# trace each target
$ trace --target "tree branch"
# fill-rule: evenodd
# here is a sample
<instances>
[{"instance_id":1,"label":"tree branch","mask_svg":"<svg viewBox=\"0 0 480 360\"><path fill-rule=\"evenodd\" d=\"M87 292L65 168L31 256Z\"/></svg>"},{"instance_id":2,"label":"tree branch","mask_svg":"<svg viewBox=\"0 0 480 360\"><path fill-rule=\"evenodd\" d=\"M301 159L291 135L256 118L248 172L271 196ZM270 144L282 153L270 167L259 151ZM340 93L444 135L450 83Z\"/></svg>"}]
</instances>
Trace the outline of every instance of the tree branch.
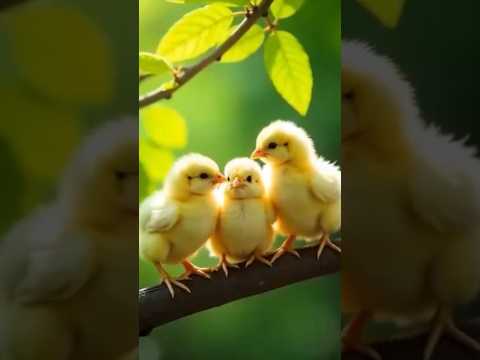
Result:
<instances>
[{"instance_id":1,"label":"tree branch","mask_svg":"<svg viewBox=\"0 0 480 360\"><path fill-rule=\"evenodd\" d=\"M385 360L421 359L423 355L423 351L427 342L427 334L423 334L418 336L388 341L375 344L373 346ZM443 336L436 349L432 360L449 360L453 359L464 360L471 360L480 358L479 354L467 348L463 345L447 336ZM465 323L461 326L462 330L474 338L480 340L480 319ZM365 356L355 353L344 353L341 360L364 360Z\"/></svg>"},{"instance_id":2,"label":"tree branch","mask_svg":"<svg viewBox=\"0 0 480 360\"><path fill-rule=\"evenodd\" d=\"M215 61L219 61L224 54L243 37L248 30L263 16L268 13L268 10L273 0L263 0L260 5L254 7L240 24L232 35L220 46L199 62L189 67L180 70L175 78L176 84L173 88L165 89L159 88L139 98L139 107L142 108L162 99L168 99L179 89L203 70Z\"/></svg>"},{"instance_id":3,"label":"tree branch","mask_svg":"<svg viewBox=\"0 0 480 360\"><path fill-rule=\"evenodd\" d=\"M177 288L174 300L164 285L139 290L139 322L140 336L146 336L156 327L192 314L231 302L235 300L259 294L294 283L340 271L340 255L326 248L318 261L316 257L317 247L299 249L301 259L288 255L283 256L275 262L272 268L255 261L248 269L231 269L227 279L222 271L213 272L210 280L196 277L191 280L188 285L192 291L191 295Z\"/></svg>"}]
</instances>

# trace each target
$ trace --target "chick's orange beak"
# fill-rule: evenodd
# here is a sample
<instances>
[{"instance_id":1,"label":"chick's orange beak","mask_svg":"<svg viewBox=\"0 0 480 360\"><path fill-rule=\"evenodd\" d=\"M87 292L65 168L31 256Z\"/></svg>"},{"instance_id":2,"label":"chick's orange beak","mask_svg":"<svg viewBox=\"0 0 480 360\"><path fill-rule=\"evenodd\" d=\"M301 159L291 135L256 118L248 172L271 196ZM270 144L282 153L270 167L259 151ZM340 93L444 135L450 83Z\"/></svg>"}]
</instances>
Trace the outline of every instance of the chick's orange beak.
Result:
<instances>
[{"instance_id":1,"label":"chick's orange beak","mask_svg":"<svg viewBox=\"0 0 480 360\"><path fill-rule=\"evenodd\" d=\"M224 182L225 181L225 177L221 174L220 173L216 175L213 178L213 184L220 184Z\"/></svg>"},{"instance_id":2,"label":"chick's orange beak","mask_svg":"<svg viewBox=\"0 0 480 360\"><path fill-rule=\"evenodd\" d=\"M243 184L243 182L237 177L235 177L232 182L231 184L232 188L238 188L242 186Z\"/></svg>"},{"instance_id":3,"label":"chick's orange beak","mask_svg":"<svg viewBox=\"0 0 480 360\"><path fill-rule=\"evenodd\" d=\"M251 159L258 159L263 158L268 156L268 153L266 151L258 149L257 149L250 155Z\"/></svg>"}]
</instances>

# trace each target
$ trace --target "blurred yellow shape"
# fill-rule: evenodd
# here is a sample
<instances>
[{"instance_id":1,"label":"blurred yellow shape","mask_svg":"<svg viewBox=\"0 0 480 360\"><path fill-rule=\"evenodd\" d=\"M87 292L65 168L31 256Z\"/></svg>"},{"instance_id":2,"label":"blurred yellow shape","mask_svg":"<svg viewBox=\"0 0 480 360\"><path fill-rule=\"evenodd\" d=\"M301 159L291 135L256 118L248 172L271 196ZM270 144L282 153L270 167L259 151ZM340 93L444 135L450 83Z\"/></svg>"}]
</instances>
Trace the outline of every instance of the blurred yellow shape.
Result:
<instances>
[{"instance_id":1,"label":"blurred yellow shape","mask_svg":"<svg viewBox=\"0 0 480 360\"><path fill-rule=\"evenodd\" d=\"M358 0L359 3L367 9L377 18L381 21L383 25L389 28L394 28L397 26L403 11L405 0L388 0L390 1L382 0Z\"/></svg>"},{"instance_id":2,"label":"blurred yellow shape","mask_svg":"<svg viewBox=\"0 0 480 360\"><path fill-rule=\"evenodd\" d=\"M75 114L67 110L62 109L57 106L46 105L9 88L0 89L0 98L2 98L2 120L0 124L0 137L7 141L27 177L46 178L53 178L60 174L80 139L80 132Z\"/></svg>"},{"instance_id":3,"label":"blurred yellow shape","mask_svg":"<svg viewBox=\"0 0 480 360\"><path fill-rule=\"evenodd\" d=\"M163 179L167 174L174 162L174 157L171 151L165 149L159 148L151 144L145 139L141 137L139 145L139 154L140 162L148 178L150 183L157 183Z\"/></svg>"},{"instance_id":4,"label":"blurred yellow shape","mask_svg":"<svg viewBox=\"0 0 480 360\"><path fill-rule=\"evenodd\" d=\"M61 101L81 105L93 105L104 104L112 98L113 92L113 62L109 44L105 35L89 18L72 8L51 5L22 7L11 13L5 22L14 59L21 73L26 79L39 93L50 98L55 101Z\"/></svg>"},{"instance_id":5,"label":"blurred yellow shape","mask_svg":"<svg viewBox=\"0 0 480 360\"><path fill-rule=\"evenodd\" d=\"M176 149L185 147L187 143L187 127L185 121L181 115L173 109L167 107L156 105L155 105L142 109L140 114L141 120L141 125L148 138L156 144L163 147Z\"/></svg>"}]
</instances>

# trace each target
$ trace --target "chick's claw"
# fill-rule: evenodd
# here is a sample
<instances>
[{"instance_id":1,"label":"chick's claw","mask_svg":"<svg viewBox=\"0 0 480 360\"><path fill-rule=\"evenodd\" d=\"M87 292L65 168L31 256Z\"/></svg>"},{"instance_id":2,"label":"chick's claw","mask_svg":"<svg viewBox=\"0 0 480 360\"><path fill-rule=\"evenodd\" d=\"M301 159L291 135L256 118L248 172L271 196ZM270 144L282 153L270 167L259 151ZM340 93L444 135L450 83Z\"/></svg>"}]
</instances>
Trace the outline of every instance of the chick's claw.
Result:
<instances>
[{"instance_id":1,"label":"chick's claw","mask_svg":"<svg viewBox=\"0 0 480 360\"><path fill-rule=\"evenodd\" d=\"M189 293L191 293L191 290L184 284L172 278L168 273L162 266L160 263L154 263L154 264L156 268L159 273L163 284L164 282L172 298L174 298L175 294L173 286L175 285L176 286L180 288Z\"/></svg>"},{"instance_id":2,"label":"chick's claw","mask_svg":"<svg viewBox=\"0 0 480 360\"><path fill-rule=\"evenodd\" d=\"M351 344L343 343L342 350L342 352L354 352L364 356L365 357L369 359L376 360L382 360L382 358L380 354L375 350L373 348L366 345L358 344Z\"/></svg>"},{"instance_id":3,"label":"chick's claw","mask_svg":"<svg viewBox=\"0 0 480 360\"><path fill-rule=\"evenodd\" d=\"M246 261L245 266L245 268L247 268L256 260L270 267L272 266L272 262L271 262L263 256L258 254L254 254Z\"/></svg>"},{"instance_id":4,"label":"chick's claw","mask_svg":"<svg viewBox=\"0 0 480 360\"><path fill-rule=\"evenodd\" d=\"M190 280L190 276L193 275L197 275L203 277L210 280L210 276L207 272L210 270L207 268L203 268L195 266L194 264L187 260L182 261L183 268L184 266L185 271L179 278L179 280Z\"/></svg>"},{"instance_id":5,"label":"chick's claw","mask_svg":"<svg viewBox=\"0 0 480 360\"><path fill-rule=\"evenodd\" d=\"M454 325L450 312L445 309L440 309L435 317L433 325L424 353L424 360L430 360L439 341L442 335L446 333L460 343L474 351L480 353L480 343L463 332Z\"/></svg>"},{"instance_id":6,"label":"chick's claw","mask_svg":"<svg viewBox=\"0 0 480 360\"><path fill-rule=\"evenodd\" d=\"M225 277L228 277L229 272L228 271L228 267L239 269L239 266L235 264L231 263L227 260L225 255L222 255L221 259L218 265L216 266L215 271L222 269L225 275Z\"/></svg>"},{"instance_id":7,"label":"chick's claw","mask_svg":"<svg viewBox=\"0 0 480 360\"><path fill-rule=\"evenodd\" d=\"M175 295L174 291L173 286L174 285L180 288L189 293L191 293L191 290L184 284L179 281L175 280L171 278L163 278L162 281L164 282L168 289L172 298L173 299Z\"/></svg>"},{"instance_id":8,"label":"chick's claw","mask_svg":"<svg viewBox=\"0 0 480 360\"><path fill-rule=\"evenodd\" d=\"M317 259L319 259L325 247L325 246L329 247L335 251L341 254L341 248L339 247L331 241L330 236L327 234L326 234L322 236L317 254Z\"/></svg>"},{"instance_id":9,"label":"chick's claw","mask_svg":"<svg viewBox=\"0 0 480 360\"><path fill-rule=\"evenodd\" d=\"M290 235L281 246L275 253L271 260L272 265L277 259L286 254L289 253L299 258L301 257L299 253L293 248L293 244L295 240L296 236L294 235Z\"/></svg>"}]
</instances>

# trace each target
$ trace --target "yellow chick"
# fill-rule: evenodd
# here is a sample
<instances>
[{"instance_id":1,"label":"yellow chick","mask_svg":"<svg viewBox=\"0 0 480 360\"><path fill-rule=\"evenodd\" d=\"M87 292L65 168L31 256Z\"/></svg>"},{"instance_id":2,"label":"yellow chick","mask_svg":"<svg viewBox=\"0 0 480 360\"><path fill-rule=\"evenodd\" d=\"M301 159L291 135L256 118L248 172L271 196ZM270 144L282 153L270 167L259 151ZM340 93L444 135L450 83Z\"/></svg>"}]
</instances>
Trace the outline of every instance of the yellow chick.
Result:
<instances>
[{"instance_id":1,"label":"yellow chick","mask_svg":"<svg viewBox=\"0 0 480 360\"><path fill-rule=\"evenodd\" d=\"M0 358L7 360L48 360L113 359L135 348L138 338L137 298L131 295L137 292L138 262L135 255L138 248L138 133L136 120L122 120L111 122L94 132L81 147L68 168L58 193L58 198L50 204L40 208L12 228L0 245Z\"/></svg>"},{"instance_id":2,"label":"yellow chick","mask_svg":"<svg viewBox=\"0 0 480 360\"><path fill-rule=\"evenodd\" d=\"M432 320L432 330L424 352L424 360L430 359L440 337L446 333L479 353L480 344L456 328L452 319L452 310L458 305L469 302L480 291L480 228L477 221L480 215L480 163L472 149L431 127L426 126L420 117L412 89L391 61L375 53L366 45L355 42L344 43L342 58L342 134L343 166L347 173L344 189L345 194L342 266L342 311L355 315L352 324L346 328L343 340L346 346L378 359L379 355L360 343L362 328L371 316L407 320Z\"/></svg>"},{"instance_id":3,"label":"yellow chick","mask_svg":"<svg viewBox=\"0 0 480 360\"><path fill-rule=\"evenodd\" d=\"M140 208L140 254L144 259L153 263L170 292L174 298L173 284L189 292L189 288L184 284L172 278L163 268L163 264L182 264L186 271L179 279L187 279L192 273L209 278L209 276L204 270L193 265L188 259L200 249L214 232L218 214L218 205L214 196L214 187L224 181L224 177L221 173L218 166L213 160L198 154L189 154L177 160L165 181L164 188L144 200Z\"/></svg>"},{"instance_id":4,"label":"yellow chick","mask_svg":"<svg viewBox=\"0 0 480 360\"><path fill-rule=\"evenodd\" d=\"M315 150L313 142L306 132L292 122L278 120L269 125L261 131L257 138L256 148L251 157L266 162L266 182L268 193L278 217L275 227L281 233L289 236L273 257L272 263L285 253L290 253L300 256L292 247L296 236L302 236L308 240L321 236L318 254L318 259L326 245L341 253L340 248L330 241L330 234L339 230L341 223L341 173L337 166L318 156Z\"/></svg>"},{"instance_id":5,"label":"yellow chick","mask_svg":"<svg viewBox=\"0 0 480 360\"><path fill-rule=\"evenodd\" d=\"M238 158L230 161L225 168L225 175L228 181L223 188L219 218L215 233L207 244L211 253L220 259L218 268L222 267L226 276L228 276L228 267L245 260L247 268L255 259L271 267L271 263L263 256L270 250L273 240L273 225L275 218L273 208L266 195L260 166L254 161L247 158Z\"/></svg>"}]
</instances>

